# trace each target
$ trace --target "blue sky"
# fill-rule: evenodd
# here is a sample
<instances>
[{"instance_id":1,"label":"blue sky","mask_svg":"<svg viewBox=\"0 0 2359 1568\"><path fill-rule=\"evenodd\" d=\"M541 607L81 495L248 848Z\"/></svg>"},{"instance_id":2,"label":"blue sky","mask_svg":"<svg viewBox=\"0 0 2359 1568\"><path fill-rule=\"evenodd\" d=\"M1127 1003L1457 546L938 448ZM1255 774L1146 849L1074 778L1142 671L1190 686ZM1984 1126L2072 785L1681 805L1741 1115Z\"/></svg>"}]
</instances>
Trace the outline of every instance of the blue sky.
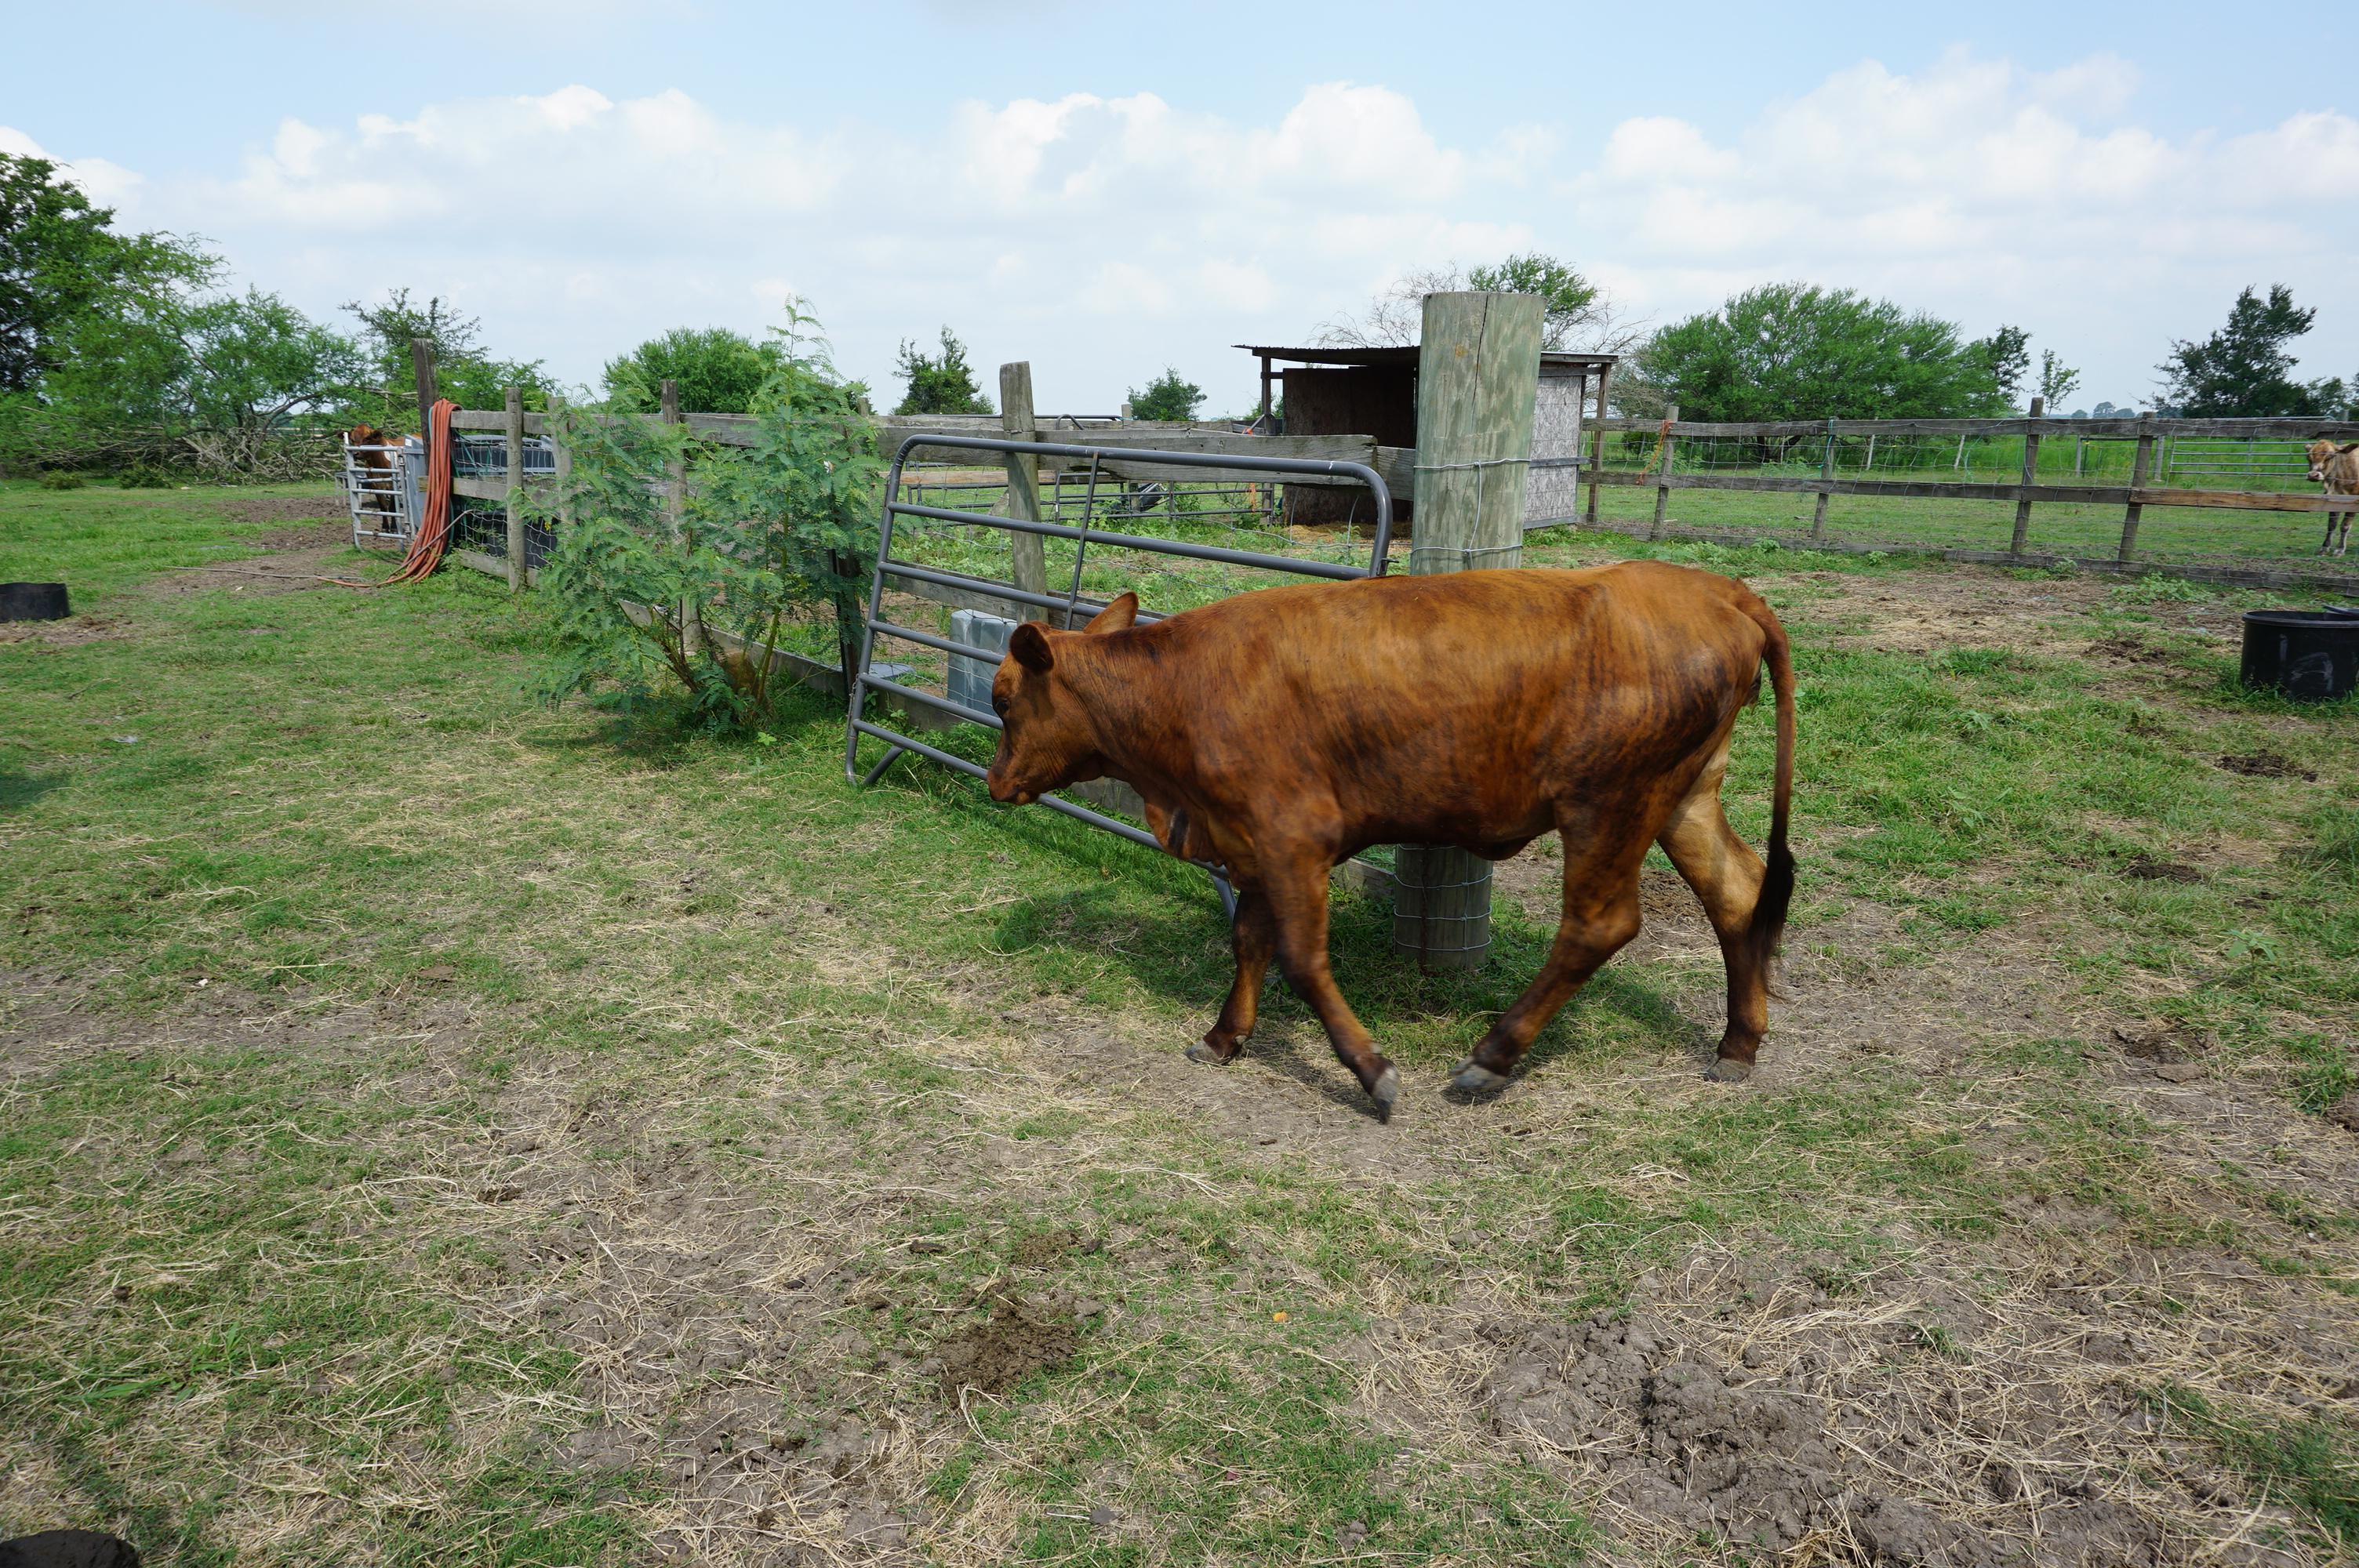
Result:
<instances>
[{"instance_id":1,"label":"blue sky","mask_svg":"<svg viewBox=\"0 0 2359 1568\"><path fill-rule=\"evenodd\" d=\"M321 315L397 285L450 295L484 319L492 346L588 383L607 356L669 325L764 326L789 289L816 304L845 369L887 384L897 341L953 326L981 365L1031 358L1042 407L1101 412L1168 362L1241 408L1253 388L1237 341L1301 340L1404 273L1540 248L1603 279L1630 320L1667 322L1748 284L1791 277L1862 288L1984 330L2015 321L2085 373L2073 402L2143 400L2169 339L2210 331L2240 286L2283 281L2320 311L2304 373L2358 373L2358 127L2340 49L2302 46L2299 27L2224 38L2218 13L2189 6L1761 9L995 4L802 7L577 3L407 5L375 13L257 5L78 5L13 16L0 72L0 147L60 157L133 223L204 233L249 280Z\"/></svg>"}]
</instances>

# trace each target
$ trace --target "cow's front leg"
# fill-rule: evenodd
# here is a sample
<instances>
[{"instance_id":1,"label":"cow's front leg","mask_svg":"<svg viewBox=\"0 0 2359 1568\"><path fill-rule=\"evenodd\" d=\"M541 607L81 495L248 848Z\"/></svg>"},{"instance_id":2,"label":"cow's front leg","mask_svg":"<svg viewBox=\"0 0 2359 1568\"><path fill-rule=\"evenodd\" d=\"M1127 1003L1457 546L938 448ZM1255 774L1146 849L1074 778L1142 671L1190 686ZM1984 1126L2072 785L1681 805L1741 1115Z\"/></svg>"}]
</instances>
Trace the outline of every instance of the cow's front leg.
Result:
<instances>
[{"instance_id":1,"label":"cow's front leg","mask_svg":"<svg viewBox=\"0 0 2359 1568\"><path fill-rule=\"evenodd\" d=\"M1331 974L1328 946L1328 878L1333 860L1305 850L1275 867L1266 866L1265 889L1275 933L1277 956L1288 983L1316 1012L1338 1057L1375 1101L1380 1117L1388 1120L1399 1089L1398 1073L1381 1053L1340 993Z\"/></svg>"},{"instance_id":2,"label":"cow's front leg","mask_svg":"<svg viewBox=\"0 0 2359 1568\"><path fill-rule=\"evenodd\" d=\"M2342 514L2340 539L2334 553L2337 558L2343 557L2347 552L2348 538L2354 518L2359 514L2345 513Z\"/></svg>"},{"instance_id":3,"label":"cow's front leg","mask_svg":"<svg viewBox=\"0 0 2359 1568\"><path fill-rule=\"evenodd\" d=\"M1637 874L1652 833L1647 830L1612 840L1598 839L1595 820L1583 820L1564 829L1564 906L1559 932L1541 970L1523 994L1502 1014L1451 1080L1452 1090L1477 1096L1500 1089L1546 1024L1601 966L1634 936L1640 927Z\"/></svg>"},{"instance_id":4,"label":"cow's front leg","mask_svg":"<svg viewBox=\"0 0 2359 1568\"><path fill-rule=\"evenodd\" d=\"M1232 933L1235 968L1232 989L1214 1026L1199 1043L1190 1045L1186 1054L1192 1060L1223 1065L1234 1059L1256 1025L1260 992L1276 945L1275 928L1267 901L1257 887L1241 884L1235 886L1236 906Z\"/></svg>"},{"instance_id":5,"label":"cow's front leg","mask_svg":"<svg viewBox=\"0 0 2359 1568\"><path fill-rule=\"evenodd\" d=\"M2316 554L2325 556L2332 553L2336 541L2338 515L2331 512L2326 514L2325 535Z\"/></svg>"}]
</instances>

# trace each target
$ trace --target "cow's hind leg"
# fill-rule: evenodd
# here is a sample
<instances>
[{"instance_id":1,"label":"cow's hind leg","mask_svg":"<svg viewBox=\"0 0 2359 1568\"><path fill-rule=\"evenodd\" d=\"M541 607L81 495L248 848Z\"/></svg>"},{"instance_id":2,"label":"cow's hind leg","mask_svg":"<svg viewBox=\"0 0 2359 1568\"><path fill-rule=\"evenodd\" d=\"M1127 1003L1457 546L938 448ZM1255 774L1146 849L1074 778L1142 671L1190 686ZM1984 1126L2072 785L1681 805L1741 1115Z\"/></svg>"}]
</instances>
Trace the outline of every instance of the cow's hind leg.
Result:
<instances>
[{"instance_id":1,"label":"cow's hind leg","mask_svg":"<svg viewBox=\"0 0 2359 1568\"><path fill-rule=\"evenodd\" d=\"M1264 892L1268 903L1277 956L1288 984L1316 1012L1338 1057L1375 1102L1380 1115L1387 1119L1398 1093L1399 1076L1343 998L1331 974L1328 946L1328 876L1332 861L1307 852L1288 859L1282 867L1265 867Z\"/></svg>"},{"instance_id":2,"label":"cow's hind leg","mask_svg":"<svg viewBox=\"0 0 2359 1568\"><path fill-rule=\"evenodd\" d=\"M1564 906L1559 931L1542 969L1524 993L1503 1013L1451 1081L1454 1090L1480 1095L1500 1087L1542 1029L1597 969L1636 934L1641 925L1636 876L1651 835L1642 830L1602 842L1594 834L1595 819L1564 822Z\"/></svg>"},{"instance_id":3,"label":"cow's hind leg","mask_svg":"<svg viewBox=\"0 0 2359 1568\"><path fill-rule=\"evenodd\" d=\"M1268 964L1276 948L1276 931L1267 900L1258 888L1241 885L1236 888L1237 903L1233 926L1233 948L1236 967L1232 989L1213 1028L1200 1042L1188 1047L1187 1055L1195 1061L1223 1064L1234 1059L1256 1025L1259 997Z\"/></svg>"},{"instance_id":4,"label":"cow's hind leg","mask_svg":"<svg viewBox=\"0 0 2359 1568\"><path fill-rule=\"evenodd\" d=\"M1747 938L1765 874L1763 861L1727 825L1719 794L1727 754L1723 748L1673 813L1659 839L1677 870L1701 901L1718 938L1726 968L1728 1023L1709 1076L1719 1082L1739 1082L1750 1076L1767 1022L1768 977L1766 959Z\"/></svg>"}]
</instances>

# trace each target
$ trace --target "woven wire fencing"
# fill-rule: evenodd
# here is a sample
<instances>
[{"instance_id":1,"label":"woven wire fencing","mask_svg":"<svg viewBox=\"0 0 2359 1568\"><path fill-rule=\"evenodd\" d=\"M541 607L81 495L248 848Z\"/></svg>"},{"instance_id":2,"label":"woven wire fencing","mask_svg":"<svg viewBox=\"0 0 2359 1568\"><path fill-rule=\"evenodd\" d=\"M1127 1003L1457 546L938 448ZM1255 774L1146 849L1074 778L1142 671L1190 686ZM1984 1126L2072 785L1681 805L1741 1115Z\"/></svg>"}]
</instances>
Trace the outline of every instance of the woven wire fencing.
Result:
<instances>
[{"instance_id":1,"label":"woven wire fencing","mask_svg":"<svg viewBox=\"0 0 2359 1568\"><path fill-rule=\"evenodd\" d=\"M1613 420L1603 442L1602 482L1594 487L1597 525L1621 532L1654 535L1659 497L1663 537L1776 538L1781 544L2006 555L2016 550L2019 487L2026 481L2026 435L1959 430L1962 421L1928 421L1942 428L1915 432L1881 420L1870 431L1768 426L1749 433L1676 426L1668 438L1656 422ZM2278 509L2281 498L2321 496L2321 487L2309 480L2304 438L2272 431L2247 436L2173 433L2155 420L2144 475L2137 475L2139 435L2116 427L2080 434L2061 421L2043 421L2027 479L2037 491L2022 538L2022 556L2035 560L2335 580L2359 575L2359 557L2320 556L2328 519L2320 511ZM1860 487L1819 497L1815 486L1828 481ZM1663 477L1699 483L1660 491ZM2173 503L2198 494L2213 504Z\"/></svg>"}]
</instances>

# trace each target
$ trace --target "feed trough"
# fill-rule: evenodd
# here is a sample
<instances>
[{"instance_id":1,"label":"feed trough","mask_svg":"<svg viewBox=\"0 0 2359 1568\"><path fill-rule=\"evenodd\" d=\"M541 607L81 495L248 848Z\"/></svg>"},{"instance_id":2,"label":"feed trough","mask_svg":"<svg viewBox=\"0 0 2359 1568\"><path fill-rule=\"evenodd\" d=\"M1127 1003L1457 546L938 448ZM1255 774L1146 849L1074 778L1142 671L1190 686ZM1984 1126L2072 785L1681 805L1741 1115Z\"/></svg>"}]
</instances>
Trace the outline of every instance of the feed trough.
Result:
<instances>
[{"instance_id":1,"label":"feed trough","mask_svg":"<svg viewBox=\"0 0 2359 1568\"><path fill-rule=\"evenodd\" d=\"M2321 611L2256 611L2245 613L2241 678L2246 687L2273 689L2294 700L2324 701L2345 697L2359 687L2359 615L2340 607Z\"/></svg>"},{"instance_id":2,"label":"feed trough","mask_svg":"<svg viewBox=\"0 0 2359 1568\"><path fill-rule=\"evenodd\" d=\"M68 618L71 613L67 585L60 582L10 582L0 585L0 622L49 621Z\"/></svg>"}]
</instances>

